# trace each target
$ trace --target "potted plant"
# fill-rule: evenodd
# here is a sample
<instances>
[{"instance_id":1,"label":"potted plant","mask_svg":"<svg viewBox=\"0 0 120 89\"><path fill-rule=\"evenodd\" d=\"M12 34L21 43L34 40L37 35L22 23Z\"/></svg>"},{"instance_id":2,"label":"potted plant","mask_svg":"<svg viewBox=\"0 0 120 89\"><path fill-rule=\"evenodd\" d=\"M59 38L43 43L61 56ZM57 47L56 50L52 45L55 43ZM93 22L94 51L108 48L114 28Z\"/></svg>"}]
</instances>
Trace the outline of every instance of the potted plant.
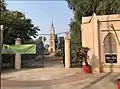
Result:
<instances>
[{"instance_id":1,"label":"potted plant","mask_svg":"<svg viewBox=\"0 0 120 89\"><path fill-rule=\"evenodd\" d=\"M120 79L117 79L117 83L118 89L120 89Z\"/></svg>"},{"instance_id":2,"label":"potted plant","mask_svg":"<svg viewBox=\"0 0 120 89\"><path fill-rule=\"evenodd\" d=\"M91 50L87 47L82 47L83 57L83 59L85 63L86 64L82 66L84 67L82 67L84 72L86 73L90 73L91 71L91 67L88 63L87 58L88 60L88 51Z\"/></svg>"}]
</instances>

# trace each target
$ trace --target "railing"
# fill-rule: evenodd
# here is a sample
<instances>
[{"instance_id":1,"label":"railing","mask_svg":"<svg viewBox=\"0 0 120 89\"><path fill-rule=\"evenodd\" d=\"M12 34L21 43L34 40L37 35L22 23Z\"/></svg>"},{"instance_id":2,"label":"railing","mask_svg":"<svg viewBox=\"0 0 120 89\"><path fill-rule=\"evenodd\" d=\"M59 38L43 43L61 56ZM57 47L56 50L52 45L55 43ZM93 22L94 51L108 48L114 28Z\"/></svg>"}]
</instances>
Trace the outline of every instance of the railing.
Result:
<instances>
[{"instance_id":1,"label":"railing","mask_svg":"<svg viewBox=\"0 0 120 89\"><path fill-rule=\"evenodd\" d=\"M83 54L81 52L77 52L73 51L72 53L71 51L71 67L77 66L78 67L82 67L83 58Z\"/></svg>"},{"instance_id":2,"label":"railing","mask_svg":"<svg viewBox=\"0 0 120 89\"><path fill-rule=\"evenodd\" d=\"M21 63L23 69L24 68L37 68L35 67L39 68L37 67L42 68L44 67L44 49L42 48L45 48L39 45L37 45L37 47L36 54L23 54L21 55L22 59L22 65ZM15 58L14 60L15 56L14 54L4 54L2 55L4 59L3 61L2 59L2 69L14 69L15 65L15 60L14 62Z\"/></svg>"}]
</instances>

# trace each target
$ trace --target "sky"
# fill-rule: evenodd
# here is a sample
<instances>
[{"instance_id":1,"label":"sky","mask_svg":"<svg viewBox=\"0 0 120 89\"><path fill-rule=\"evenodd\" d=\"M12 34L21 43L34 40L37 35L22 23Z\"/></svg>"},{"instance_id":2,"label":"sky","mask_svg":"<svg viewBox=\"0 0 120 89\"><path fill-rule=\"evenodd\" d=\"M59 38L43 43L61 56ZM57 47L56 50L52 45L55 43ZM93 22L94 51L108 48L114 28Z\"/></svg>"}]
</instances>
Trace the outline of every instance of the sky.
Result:
<instances>
[{"instance_id":1,"label":"sky","mask_svg":"<svg viewBox=\"0 0 120 89\"><path fill-rule=\"evenodd\" d=\"M52 22L53 21L55 29L55 33L59 33L67 31L69 31L69 23L71 18L73 18L73 13L68 7L68 5L66 1L59 0L57 1L58 0L48 1L50 0L46 1L43 0L39 1L41 0L36 1L32 0L27 1L27 0L25 1L21 0L23 1L18 0L20 1L10 0L6 0L7 6L8 9L12 10L16 10L20 11L25 14L28 18L32 19L32 20L35 25L36 26L40 26L38 27L42 30L38 33L41 34L49 34L50 30L50 29ZM49 43L49 36L43 35L47 37L47 39L46 43ZM62 36L65 34L60 34L62 35L58 35L58 36ZM41 36L40 34L39 36Z\"/></svg>"}]
</instances>

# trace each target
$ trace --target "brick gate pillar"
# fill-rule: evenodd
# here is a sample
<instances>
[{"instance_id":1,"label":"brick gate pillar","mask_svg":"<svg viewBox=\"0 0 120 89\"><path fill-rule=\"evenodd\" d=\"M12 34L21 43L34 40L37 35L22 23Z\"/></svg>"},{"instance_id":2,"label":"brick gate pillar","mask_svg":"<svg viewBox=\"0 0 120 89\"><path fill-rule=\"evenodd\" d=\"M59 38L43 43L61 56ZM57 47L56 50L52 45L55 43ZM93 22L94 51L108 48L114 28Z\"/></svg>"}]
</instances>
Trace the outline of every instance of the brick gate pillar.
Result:
<instances>
[{"instance_id":1,"label":"brick gate pillar","mask_svg":"<svg viewBox=\"0 0 120 89\"><path fill-rule=\"evenodd\" d=\"M70 68L70 45L69 32L64 33L66 34L65 39L65 68Z\"/></svg>"},{"instance_id":2,"label":"brick gate pillar","mask_svg":"<svg viewBox=\"0 0 120 89\"><path fill-rule=\"evenodd\" d=\"M19 70L20 68L21 70L21 54L15 54L15 69ZM21 45L21 39L19 38L18 37L15 41L15 45Z\"/></svg>"}]
</instances>

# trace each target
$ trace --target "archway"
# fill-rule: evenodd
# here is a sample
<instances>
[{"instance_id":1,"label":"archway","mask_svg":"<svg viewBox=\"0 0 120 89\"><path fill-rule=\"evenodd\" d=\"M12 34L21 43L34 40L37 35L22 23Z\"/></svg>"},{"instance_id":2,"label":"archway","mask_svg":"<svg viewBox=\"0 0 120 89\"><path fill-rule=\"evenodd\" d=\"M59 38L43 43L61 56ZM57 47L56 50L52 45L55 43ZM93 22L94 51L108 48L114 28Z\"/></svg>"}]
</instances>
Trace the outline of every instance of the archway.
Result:
<instances>
[{"instance_id":1,"label":"archway","mask_svg":"<svg viewBox=\"0 0 120 89\"><path fill-rule=\"evenodd\" d=\"M107 53L117 53L117 45L115 44L117 44L114 34L110 33L108 33L104 39L104 43L103 41L104 45L104 51L105 55Z\"/></svg>"},{"instance_id":2,"label":"archway","mask_svg":"<svg viewBox=\"0 0 120 89\"><path fill-rule=\"evenodd\" d=\"M108 66L109 64L110 72L113 72L113 69L114 63L117 63L117 44L114 34L110 33L108 33L105 38L104 41L104 47L102 48L104 48L105 62L105 64L106 62Z\"/></svg>"}]
</instances>

